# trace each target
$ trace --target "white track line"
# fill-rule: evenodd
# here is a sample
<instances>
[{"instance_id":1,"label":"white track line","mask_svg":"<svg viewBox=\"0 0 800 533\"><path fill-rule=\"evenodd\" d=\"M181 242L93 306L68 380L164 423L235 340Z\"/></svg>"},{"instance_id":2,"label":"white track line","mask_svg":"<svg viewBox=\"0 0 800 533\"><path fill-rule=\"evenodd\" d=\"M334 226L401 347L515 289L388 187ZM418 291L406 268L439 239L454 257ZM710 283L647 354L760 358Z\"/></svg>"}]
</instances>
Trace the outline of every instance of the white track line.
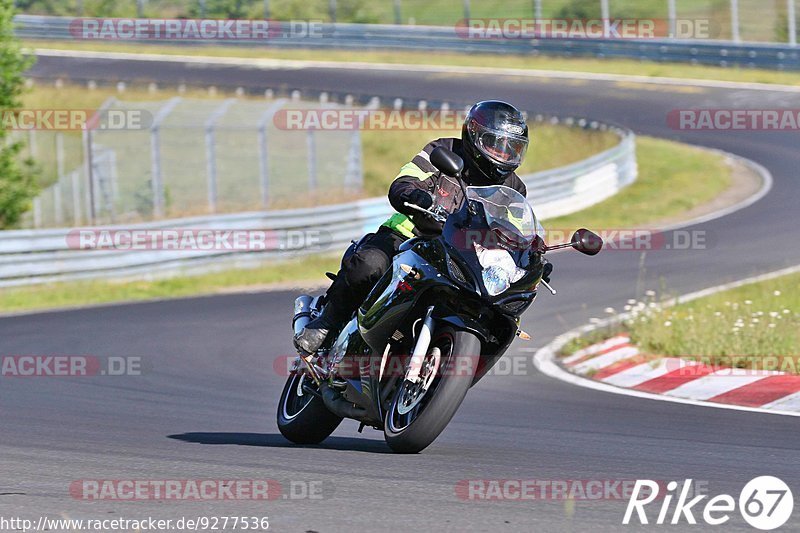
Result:
<instances>
[{"instance_id":1,"label":"white track line","mask_svg":"<svg viewBox=\"0 0 800 533\"><path fill-rule=\"evenodd\" d=\"M800 392L797 392L774 401L761 407L771 409L778 409L788 411L796 411L800 412Z\"/></svg>"},{"instance_id":2,"label":"white track line","mask_svg":"<svg viewBox=\"0 0 800 533\"><path fill-rule=\"evenodd\" d=\"M738 406L650 393L621 387L579 376L565 370L555 362L557 352L568 342L579 336L624 320L628 316L624 314L604 320L597 324L579 327L556 338L549 344L537 351L534 357L534 363L537 369L546 375L575 385L595 390L634 397L705 407L778 415L800 417L800 393L786 397L781 400L767 404L772 408ZM687 302L745 285L770 280L779 277L800 272L800 265L791 267L694 292L668 301L665 305Z\"/></svg>"},{"instance_id":3,"label":"white track line","mask_svg":"<svg viewBox=\"0 0 800 533\"><path fill-rule=\"evenodd\" d=\"M604 354L590 359L574 366L571 370L577 373L584 374L592 370L598 370L606 367L639 354L638 348L633 346L627 346L616 349Z\"/></svg>"},{"instance_id":4,"label":"white track line","mask_svg":"<svg viewBox=\"0 0 800 533\"><path fill-rule=\"evenodd\" d=\"M648 76L527 69L412 64L292 60L160 54L111 52L79 50L45 49L34 49L35 54L45 57L59 57L168 62L210 65L240 66L267 70L282 69L329 69L382 70L439 73L512 76L530 78L567 79L613 82L626 82L659 85L751 90L759 91L800 93L800 87L787 85L695 79L691 78L649 77Z\"/></svg>"},{"instance_id":5,"label":"white track line","mask_svg":"<svg viewBox=\"0 0 800 533\"><path fill-rule=\"evenodd\" d=\"M602 379L603 382L620 387L634 387L646 382L663 376L678 369L697 365L694 362L677 358L663 358L655 361L647 362L640 364Z\"/></svg>"},{"instance_id":6,"label":"white track line","mask_svg":"<svg viewBox=\"0 0 800 533\"><path fill-rule=\"evenodd\" d=\"M573 354L563 360L563 364L570 364L583 358L589 355L593 355L605 350L628 343L631 339L627 336L617 336L599 343L577 351Z\"/></svg>"},{"instance_id":7,"label":"white track line","mask_svg":"<svg viewBox=\"0 0 800 533\"><path fill-rule=\"evenodd\" d=\"M699 400L707 400L724 393L729 392L758 381L765 379L768 375L732 375L729 369L723 369L685 383L673 389L664 392L666 395Z\"/></svg>"}]
</instances>

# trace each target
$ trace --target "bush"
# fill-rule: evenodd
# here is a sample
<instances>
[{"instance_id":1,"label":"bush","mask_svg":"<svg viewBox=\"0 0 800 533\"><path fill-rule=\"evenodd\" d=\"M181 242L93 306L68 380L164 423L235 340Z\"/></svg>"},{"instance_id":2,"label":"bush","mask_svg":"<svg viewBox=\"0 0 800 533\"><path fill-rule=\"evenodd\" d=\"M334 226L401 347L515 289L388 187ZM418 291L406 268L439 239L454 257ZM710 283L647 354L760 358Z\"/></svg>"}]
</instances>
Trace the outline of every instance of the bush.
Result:
<instances>
[{"instance_id":1,"label":"bush","mask_svg":"<svg viewBox=\"0 0 800 533\"><path fill-rule=\"evenodd\" d=\"M20 142L8 142L9 131L0 127L0 229L14 227L23 213L30 209L31 201L37 192L32 160L20 161L20 154L24 144ZM11 0L0 0L0 109L7 112L21 107L21 97L24 87L23 73L32 63L32 59L23 55L13 33L13 20L14 10Z\"/></svg>"}]
</instances>

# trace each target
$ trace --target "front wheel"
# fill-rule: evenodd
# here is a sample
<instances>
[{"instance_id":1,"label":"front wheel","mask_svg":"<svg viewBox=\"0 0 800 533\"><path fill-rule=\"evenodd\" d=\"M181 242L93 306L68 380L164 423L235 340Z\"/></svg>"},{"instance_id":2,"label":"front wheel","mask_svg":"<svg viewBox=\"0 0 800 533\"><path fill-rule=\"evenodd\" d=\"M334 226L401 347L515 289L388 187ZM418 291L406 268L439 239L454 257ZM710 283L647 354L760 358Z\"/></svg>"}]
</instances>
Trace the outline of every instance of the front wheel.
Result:
<instances>
[{"instance_id":1,"label":"front wheel","mask_svg":"<svg viewBox=\"0 0 800 533\"><path fill-rule=\"evenodd\" d=\"M318 444L330 435L340 423L342 418L330 412L325 406L322 399L306 391L304 385L316 389L315 383L305 373L293 372L289 377L280 398L277 413L277 424L280 431L288 440L298 444Z\"/></svg>"},{"instance_id":2,"label":"front wheel","mask_svg":"<svg viewBox=\"0 0 800 533\"><path fill-rule=\"evenodd\" d=\"M432 340L417 382L412 384L406 380L399 384L387 414L384 429L386 442L396 453L417 453L431 444L445 428L460 406L473 380L481 350L480 340L471 333L446 327L436 332Z\"/></svg>"}]
</instances>

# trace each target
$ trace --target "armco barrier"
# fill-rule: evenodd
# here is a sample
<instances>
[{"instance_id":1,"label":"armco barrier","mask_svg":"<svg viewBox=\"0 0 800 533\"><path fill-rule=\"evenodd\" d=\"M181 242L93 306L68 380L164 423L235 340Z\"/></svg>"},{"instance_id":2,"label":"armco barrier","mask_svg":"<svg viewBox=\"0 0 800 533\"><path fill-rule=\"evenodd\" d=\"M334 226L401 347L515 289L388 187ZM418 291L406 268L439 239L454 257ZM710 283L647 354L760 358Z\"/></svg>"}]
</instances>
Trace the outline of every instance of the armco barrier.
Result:
<instances>
[{"instance_id":1,"label":"armco barrier","mask_svg":"<svg viewBox=\"0 0 800 533\"><path fill-rule=\"evenodd\" d=\"M268 46L317 48L431 50L471 53L518 54L524 55L539 54L566 56L613 57L641 60L788 70L800 70L800 47L777 43L763 43L676 39L643 39L633 40L611 39L468 39L454 27L353 24L322 24L320 37L283 37L264 41ZM21 37L33 39L75 40L69 29L73 18L18 15L15 20L17 24L16 33ZM220 40L212 44L253 46L253 40ZM198 44L188 41L176 42L168 41L172 44ZM148 40L155 43L159 40Z\"/></svg>"},{"instance_id":2,"label":"armco barrier","mask_svg":"<svg viewBox=\"0 0 800 533\"><path fill-rule=\"evenodd\" d=\"M307 208L174 219L128 226L107 226L92 229L164 229L177 230L186 229L294 231L319 236L319 242L309 247L308 242L274 248L264 252L213 250L82 250L69 247L68 236L73 228L38 230L16 230L0 232L0 287L94 278L145 278L234 267L244 267L262 262L266 257L279 258L306 253L343 251L349 241L377 228L393 211L386 198L374 198L343 204ZM529 199L540 217L547 218L577 211L603 200L633 182L637 176L635 137L629 130L613 129L620 137L620 143L613 148L572 165L523 176L529 192Z\"/></svg>"}]
</instances>

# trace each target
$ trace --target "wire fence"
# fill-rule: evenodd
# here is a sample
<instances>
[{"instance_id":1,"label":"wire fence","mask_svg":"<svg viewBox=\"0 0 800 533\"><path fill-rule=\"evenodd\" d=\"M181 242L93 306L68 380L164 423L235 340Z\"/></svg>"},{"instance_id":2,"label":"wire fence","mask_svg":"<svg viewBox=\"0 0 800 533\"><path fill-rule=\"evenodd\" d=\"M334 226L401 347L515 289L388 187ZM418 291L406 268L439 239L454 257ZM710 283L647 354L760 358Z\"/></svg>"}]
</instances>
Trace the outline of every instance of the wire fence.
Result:
<instances>
[{"instance_id":1,"label":"wire fence","mask_svg":"<svg viewBox=\"0 0 800 533\"><path fill-rule=\"evenodd\" d=\"M475 18L620 18L643 18L666 20L673 28L676 20L709 20L713 26L715 38L722 40L796 43L798 34L798 0L460 0L240 0L236 2L223 2L216 0L120 0L114 2L100 2L89 0L15 0L20 12L28 14L88 17L221 18L237 19L260 18L279 20L317 20L325 22L345 22L379 24L441 25L451 26L464 19Z\"/></svg>"},{"instance_id":2,"label":"wire fence","mask_svg":"<svg viewBox=\"0 0 800 533\"><path fill-rule=\"evenodd\" d=\"M166 101L148 102L127 102L111 98L96 113L105 115L94 127L77 131L32 130L25 133L29 153L55 183L43 190L21 226L31 228L126 223L197 215L310 206L349 198L360 193L363 183L360 130L285 130L276 125L273 116L282 109L316 109L340 106L283 99L261 102L240 99L210 100L177 97ZM118 118L117 128L109 118L111 112Z\"/></svg>"}]
</instances>

